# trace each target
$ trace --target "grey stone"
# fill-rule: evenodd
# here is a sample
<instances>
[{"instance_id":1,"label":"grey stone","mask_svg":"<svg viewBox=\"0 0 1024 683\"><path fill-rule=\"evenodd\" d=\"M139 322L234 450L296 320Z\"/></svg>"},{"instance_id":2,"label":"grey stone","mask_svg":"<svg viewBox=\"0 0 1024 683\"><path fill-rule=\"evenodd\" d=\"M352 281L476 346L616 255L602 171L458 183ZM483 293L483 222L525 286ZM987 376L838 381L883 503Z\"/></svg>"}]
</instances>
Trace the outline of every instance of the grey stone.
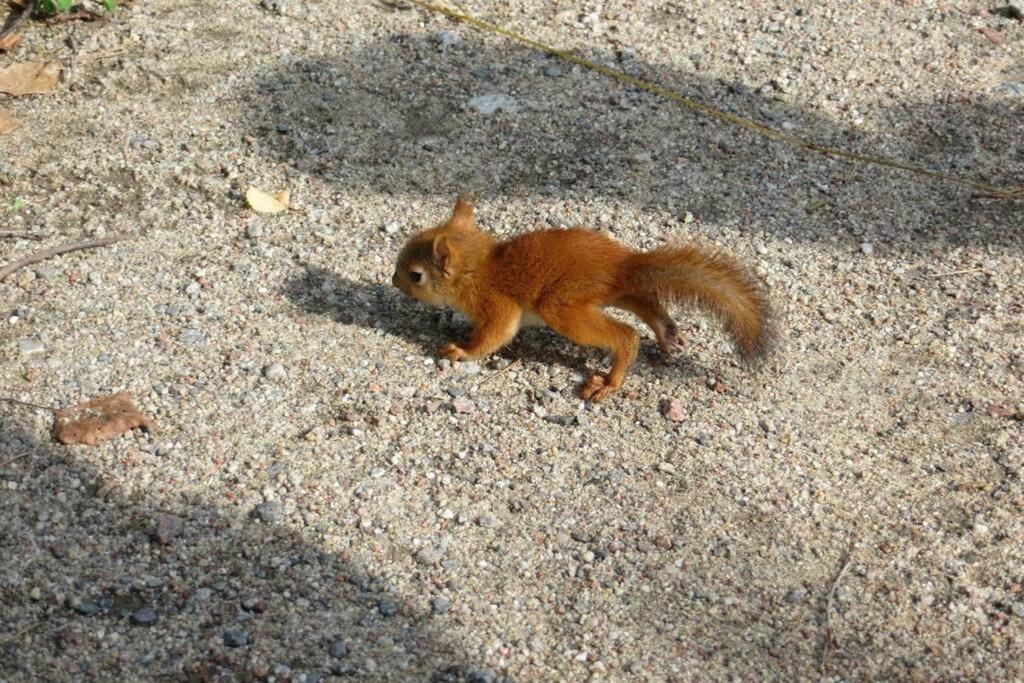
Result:
<instances>
[{"instance_id":1,"label":"grey stone","mask_svg":"<svg viewBox=\"0 0 1024 683\"><path fill-rule=\"evenodd\" d=\"M444 557L443 549L438 546L426 546L416 551L415 558L420 564L429 565L436 565Z\"/></svg>"},{"instance_id":2,"label":"grey stone","mask_svg":"<svg viewBox=\"0 0 1024 683\"><path fill-rule=\"evenodd\" d=\"M486 513L479 516L477 520L478 525L484 528L498 528L501 524L500 520L492 514Z\"/></svg>"},{"instance_id":3,"label":"grey stone","mask_svg":"<svg viewBox=\"0 0 1024 683\"><path fill-rule=\"evenodd\" d=\"M38 339L23 339L18 342L18 347L21 354L28 356L46 352L45 351L45 347Z\"/></svg>"},{"instance_id":4,"label":"grey stone","mask_svg":"<svg viewBox=\"0 0 1024 683\"><path fill-rule=\"evenodd\" d=\"M378 610L381 615L385 617L390 617L396 615L399 609L397 604L395 601L388 599L383 599L378 604Z\"/></svg>"},{"instance_id":5,"label":"grey stone","mask_svg":"<svg viewBox=\"0 0 1024 683\"><path fill-rule=\"evenodd\" d=\"M341 659L347 657L350 651L348 644L346 642L338 640L331 643L329 649L329 653L332 658Z\"/></svg>"},{"instance_id":6,"label":"grey stone","mask_svg":"<svg viewBox=\"0 0 1024 683\"><path fill-rule=\"evenodd\" d=\"M160 545L168 545L175 538L184 531L184 521L174 515L166 514L160 514L157 519L156 525L153 533L153 537Z\"/></svg>"},{"instance_id":7,"label":"grey stone","mask_svg":"<svg viewBox=\"0 0 1024 683\"><path fill-rule=\"evenodd\" d=\"M157 619L157 615L154 609L150 607L144 607L133 612L130 618L132 623L142 626L150 626L155 623Z\"/></svg>"},{"instance_id":8,"label":"grey stone","mask_svg":"<svg viewBox=\"0 0 1024 683\"><path fill-rule=\"evenodd\" d=\"M204 337L203 333L199 330L192 328L183 331L179 336L180 343L191 346L200 343Z\"/></svg>"},{"instance_id":9,"label":"grey stone","mask_svg":"<svg viewBox=\"0 0 1024 683\"><path fill-rule=\"evenodd\" d=\"M469 107L482 114L489 115L493 114L499 111L503 111L507 113L516 113L519 107L515 98L505 94L490 94L473 97L468 102Z\"/></svg>"},{"instance_id":10,"label":"grey stone","mask_svg":"<svg viewBox=\"0 0 1024 683\"><path fill-rule=\"evenodd\" d=\"M36 276L40 279L49 282L56 280L58 276L58 272L54 268L47 266L41 266L35 270Z\"/></svg>"},{"instance_id":11,"label":"grey stone","mask_svg":"<svg viewBox=\"0 0 1024 683\"><path fill-rule=\"evenodd\" d=\"M438 595L432 598L431 603L432 611L436 614L443 614L449 611L451 607L451 601L446 597Z\"/></svg>"},{"instance_id":12,"label":"grey stone","mask_svg":"<svg viewBox=\"0 0 1024 683\"><path fill-rule=\"evenodd\" d=\"M100 613L102 609L99 605L93 602L80 603L76 608L76 611L83 616L93 616Z\"/></svg>"},{"instance_id":13,"label":"grey stone","mask_svg":"<svg viewBox=\"0 0 1024 683\"><path fill-rule=\"evenodd\" d=\"M245 646L248 642L248 635L243 629L230 629L223 632L223 641L226 646L232 648L237 648Z\"/></svg>"},{"instance_id":14,"label":"grey stone","mask_svg":"<svg viewBox=\"0 0 1024 683\"><path fill-rule=\"evenodd\" d=\"M456 365L459 371L465 374L474 375L481 373L481 367L478 363L470 361L471 362L461 362Z\"/></svg>"},{"instance_id":15,"label":"grey stone","mask_svg":"<svg viewBox=\"0 0 1024 683\"><path fill-rule=\"evenodd\" d=\"M257 518L266 523L279 523L283 518L284 513L283 506L278 501L267 501L254 508L253 515Z\"/></svg>"},{"instance_id":16,"label":"grey stone","mask_svg":"<svg viewBox=\"0 0 1024 683\"><path fill-rule=\"evenodd\" d=\"M264 377L272 381L281 381L286 380L288 376L287 371L283 365L279 363L271 363L264 367L263 372Z\"/></svg>"},{"instance_id":17,"label":"grey stone","mask_svg":"<svg viewBox=\"0 0 1024 683\"><path fill-rule=\"evenodd\" d=\"M438 46L443 50L456 46L462 42L462 38L456 31L444 30L438 33L436 38Z\"/></svg>"}]
</instances>

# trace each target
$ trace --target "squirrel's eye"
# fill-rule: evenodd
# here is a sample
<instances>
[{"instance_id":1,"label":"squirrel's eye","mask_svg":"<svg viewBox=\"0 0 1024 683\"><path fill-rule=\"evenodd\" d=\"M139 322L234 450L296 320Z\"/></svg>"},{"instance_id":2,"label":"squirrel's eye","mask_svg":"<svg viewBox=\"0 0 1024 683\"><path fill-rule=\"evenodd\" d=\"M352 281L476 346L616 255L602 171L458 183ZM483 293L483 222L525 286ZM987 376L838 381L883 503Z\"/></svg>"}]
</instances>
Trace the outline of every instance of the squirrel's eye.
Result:
<instances>
[{"instance_id":1,"label":"squirrel's eye","mask_svg":"<svg viewBox=\"0 0 1024 683\"><path fill-rule=\"evenodd\" d=\"M422 273L419 271L413 270L409 272L410 280L414 283L419 283L422 278Z\"/></svg>"}]
</instances>

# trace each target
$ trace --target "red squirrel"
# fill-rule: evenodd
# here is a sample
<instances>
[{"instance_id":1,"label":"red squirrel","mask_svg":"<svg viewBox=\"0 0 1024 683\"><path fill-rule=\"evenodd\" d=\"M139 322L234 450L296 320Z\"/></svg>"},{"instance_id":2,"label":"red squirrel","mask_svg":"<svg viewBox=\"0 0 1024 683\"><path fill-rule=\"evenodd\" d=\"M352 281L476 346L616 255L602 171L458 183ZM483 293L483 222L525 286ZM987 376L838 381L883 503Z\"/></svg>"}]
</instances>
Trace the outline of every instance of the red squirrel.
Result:
<instances>
[{"instance_id":1,"label":"red squirrel","mask_svg":"<svg viewBox=\"0 0 1024 683\"><path fill-rule=\"evenodd\" d=\"M622 387L626 374L637 357L639 338L634 327L608 316L602 309L610 306L633 313L651 328L662 351L668 354L682 346L683 339L664 305L674 303L695 303L718 315L745 361L761 360L770 346L769 304L764 288L749 270L724 253L692 245L659 248L648 252L633 251L601 233L579 228L538 230L499 242L476 226L472 196L459 195L449 221L412 236L401 250L391 282L405 294L430 305L457 309L473 321L473 330L467 344L447 343L438 353L452 362L489 356L510 341L522 327L542 323L576 343L610 350L614 358L610 372L593 374L582 388L581 398L598 402Z\"/></svg>"}]
</instances>

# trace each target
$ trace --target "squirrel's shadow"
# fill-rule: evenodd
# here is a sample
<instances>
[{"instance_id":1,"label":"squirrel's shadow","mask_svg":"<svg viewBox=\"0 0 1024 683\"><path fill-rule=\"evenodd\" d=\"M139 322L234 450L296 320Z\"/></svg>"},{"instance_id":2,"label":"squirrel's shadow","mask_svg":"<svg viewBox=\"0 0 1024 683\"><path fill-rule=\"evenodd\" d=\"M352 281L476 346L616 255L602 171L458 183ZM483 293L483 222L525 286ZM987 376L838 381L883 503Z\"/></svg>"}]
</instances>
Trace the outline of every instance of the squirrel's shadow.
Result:
<instances>
[{"instance_id":1,"label":"squirrel's shadow","mask_svg":"<svg viewBox=\"0 0 1024 683\"><path fill-rule=\"evenodd\" d=\"M452 311L431 308L405 296L391 286L348 279L329 270L309 263L303 263L301 272L285 281L283 292L291 302L304 311L328 317L339 323L379 330L413 344L425 355L435 355L438 347L448 342L466 340L472 325ZM576 345L547 328L528 328L523 330L507 345L497 352L498 356L510 361L520 358L534 362L559 365L571 370L585 372L600 362L603 352L593 348ZM641 373L671 371L681 377L714 374L684 353L680 359L665 359L649 335L642 337L639 361L632 372Z\"/></svg>"}]
</instances>

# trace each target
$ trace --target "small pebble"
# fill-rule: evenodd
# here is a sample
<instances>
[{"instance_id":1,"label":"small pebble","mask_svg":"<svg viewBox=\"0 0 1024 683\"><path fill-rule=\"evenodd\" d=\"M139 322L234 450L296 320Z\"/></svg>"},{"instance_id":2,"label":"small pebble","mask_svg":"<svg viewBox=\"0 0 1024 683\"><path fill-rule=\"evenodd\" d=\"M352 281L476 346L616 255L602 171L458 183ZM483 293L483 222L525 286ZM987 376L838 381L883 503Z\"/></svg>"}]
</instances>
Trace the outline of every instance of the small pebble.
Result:
<instances>
[{"instance_id":1,"label":"small pebble","mask_svg":"<svg viewBox=\"0 0 1024 683\"><path fill-rule=\"evenodd\" d=\"M45 352L45 347L41 342L35 339L23 339L18 342L18 347L21 354L28 356Z\"/></svg>"},{"instance_id":2,"label":"small pebble","mask_svg":"<svg viewBox=\"0 0 1024 683\"><path fill-rule=\"evenodd\" d=\"M416 551L415 558L420 564L429 565L436 565L443 557L443 550L437 546L426 546Z\"/></svg>"},{"instance_id":3,"label":"small pebble","mask_svg":"<svg viewBox=\"0 0 1024 683\"><path fill-rule=\"evenodd\" d=\"M489 94L474 97L469 100L468 105L471 108L484 115L490 115L500 111L508 113L516 113L518 110L518 102L512 97L505 94Z\"/></svg>"},{"instance_id":4,"label":"small pebble","mask_svg":"<svg viewBox=\"0 0 1024 683\"><path fill-rule=\"evenodd\" d=\"M484 528L496 528L501 525L499 519L492 514L486 513L478 517L477 522L478 525Z\"/></svg>"},{"instance_id":5,"label":"small pebble","mask_svg":"<svg viewBox=\"0 0 1024 683\"><path fill-rule=\"evenodd\" d=\"M142 626L149 626L155 623L157 619L157 613L150 607L144 607L137 610L130 617L132 623Z\"/></svg>"},{"instance_id":6,"label":"small pebble","mask_svg":"<svg viewBox=\"0 0 1024 683\"><path fill-rule=\"evenodd\" d=\"M446 597L438 595L440 596L434 596L431 601L431 605L432 611L436 614L443 614L449 611L451 604L450 600Z\"/></svg>"},{"instance_id":7,"label":"small pebble","mask_svg":"<svg viewBox=\"0 0 1024 683\"><path fill-rule=\"evenodd\" d=\"M185 329L179 336L179 341L184 345L189 345L189 346L198 344L203 338L202 332L196 329Z\"/></svg>"},{"instance_id":8,"label":"small pebble","mask_svg":"<svg viewBox=\"0 0 1024 683\"><path fill-rule=\"evenodd\" d=\"M458 370L464 374L473 375L479 374L481 371L481 366L475 362L461 362L457 364Z\"/></svg>"},{"instance_id":9,"label":"small pebble","mask_svg":"<svg viewBox=\"0 0 1024 683\"><path fill-rule=\"evenodd\" d=\"M379 601L378 606L378 610L381 615L385 617L390 617L395 615L398 611L398 606L396 602L389 599Z\"/></svg>"},{"instance_id":10,"label":"small pebble","mask_svg":"<svg viewBox=\"0 0 1024 683\"><path fill-rule=\"evenodd\" d=\"M453 411L457 414L465 414L473 412L475 410L475 406L473 402L463 397L456 397L451 403Z\"/></svg>"},{"instance_id":11,"label":"small pebble","mask_svg":"<svg viewBox=\"0 0 1024 683\"><path fill-rule=\"evenodd\" d=\"M76 611L83 616L93 616L100 613L102 609L99 605L93 602L85 602L87 603L82 603L76 607Z\"/></svg>"},{"instance_id":12,"label":"small pebble","mask_svg":"<svg viewBox=\"0 0 1024 683\"><path fill-rule=\"evenodd\" d=\"M875 248L872 242L864 242L860 245L860 249L863 254L869 256L874 254Z\"/></svg>"},{"instance_id":13,"label":"small pebble","mask_svg":"<svg viewBox=\"0 0 1024 683\"><path fill-rule=\"evenodd\" d=\"M329 653L332 658L337 659L342 659L348 656L350 650L348 644L340 640L332 642L329 648Z\"/></svg>"},{"instance_id":14,"label":"small pebble","mask_svg":"<svg viewBox=\"0 0 1024 683\"><path fill-rule=\"evenodd\" d=\"M184 521L174 515L166 514L160 514L157 519L156 527L153 532L154 539L161 545L167 545L184 531Z\"/></svg>"},{"instance_id":15,"label":"small pebble","mask_svg":"<svg viewBox=\"0 0 1024 683\"><path fill-rule=\"evenodd\" d=\"M670 399L663 404L662 411L663 416L670 421L677 422L681 422L685 420L687 416L686 406L680 399Z\"/></svg>"},{"instance_id":16,"label":"small pebble","mask_svg":"<svg viewBox=\"0 0 1024 683\"><path fill-rule=\"evenodd\" d=\"M279 523L283 518L284 512L281 503L274 501L267 501L255 507L253 515L257 518L266 523Z\"/></svg>"},{"instance_id":17,"label":"small pebble","mask_svg":"<svg viewBox=\"0 0 1024 683\"><path fill-rule=\"evenodd\" d=\"M264 367L263 374L268 380L275 381L282 381L287 379L288 375L286 370L282 364L278 363L271 363Z\"/></svg>"},{"instance_id":18,"label":"small pebble","mask_svg":"<svg viewBox=\"0 0 1024 683\"><path fill-rule=\"evenodd\" d=\"M239 648L245 646L248 642L248 635L244 630L238 629L230 629L223 632L223 641L226 646L232 648Z\"/></svg>"},{"instance_id":19,"label":"small pebble","mask_svg":"<svg viewBox=\"0 0 1024 683\"><path fill-rule=\"evenodd\" d=\"M438 32L436 39L439 48L443 50L456 46L462 42L462 38L457 32L449 30L445 30Z\"/></svg>"},{"instance_id":20,"label":"small pebble","mask_svg":"<svg viewBox=\"0 0 1024 683\"><path fill-rule=\"evenodd\" d=\"M485 670L478 670L469 672L467 679L468 683L495 683L496 679L496 675L493 671L484 669Z\"/></svg>"}]
</instances>

